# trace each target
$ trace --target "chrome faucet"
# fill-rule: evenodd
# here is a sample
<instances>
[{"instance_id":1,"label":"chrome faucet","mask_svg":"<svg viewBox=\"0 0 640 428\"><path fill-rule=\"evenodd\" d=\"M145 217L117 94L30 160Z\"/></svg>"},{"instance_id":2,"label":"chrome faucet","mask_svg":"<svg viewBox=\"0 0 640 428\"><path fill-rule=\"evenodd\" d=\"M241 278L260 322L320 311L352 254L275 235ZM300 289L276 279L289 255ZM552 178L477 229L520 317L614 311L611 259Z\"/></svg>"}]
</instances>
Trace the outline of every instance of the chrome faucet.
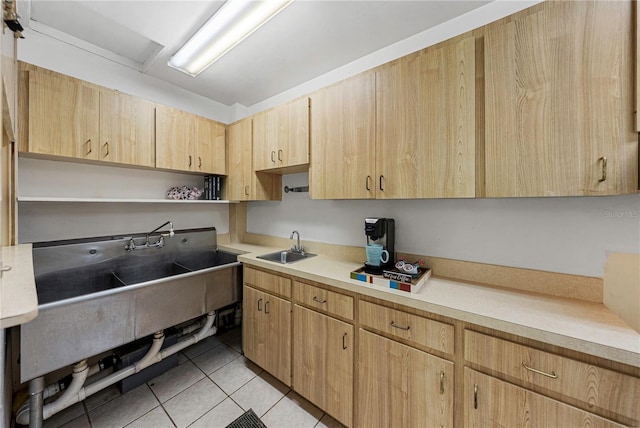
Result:
<instances>
[{"instance_id":1,"label":"chrome faucet","mask_svg":"<svg viewBox=\"0 0 640 428\"><path fill-rule=\"evenodd\" d=\"M136 245L134 239L130 237L128 242L125 246L125 250L130 251L137 249L143 249L156 247L161 249L164 245L164 235L160 234L159 240L152 244L149 241L149 236L161 229L167 225L169 225L169 237L176 236L173 227L173 223L170 221L165 222L165 223L146 234L145 241L143 245Z\"/></svg>"},{"instance_id":2,"label":"chrome faucet","mask_svg":"<svg viewBox=\"0 0 640 428\"><path fill-rule=\"evenodd\" d=\"M301 246L300 241L300 235L298 231L294 230L291 234L289 239L294 239L294 235L296 235L297 239L296 244L292 246L291 251L294 253L304 254L304 248Z\"/></svg>"}]
</instances>

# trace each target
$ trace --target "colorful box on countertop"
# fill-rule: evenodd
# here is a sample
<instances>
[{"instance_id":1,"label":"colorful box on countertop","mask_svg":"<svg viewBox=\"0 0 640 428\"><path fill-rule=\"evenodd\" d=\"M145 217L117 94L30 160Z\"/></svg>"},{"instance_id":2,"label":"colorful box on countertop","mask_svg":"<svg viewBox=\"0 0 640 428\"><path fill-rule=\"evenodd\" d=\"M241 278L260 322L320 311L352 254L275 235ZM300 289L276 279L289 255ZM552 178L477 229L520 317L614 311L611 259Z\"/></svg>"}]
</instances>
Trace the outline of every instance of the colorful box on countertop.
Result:
<instances>
[{"instance_id":1,"label":"colorful box on countertop","mask_svg":"<svg viewBox=\"0 0 640 428\"><path fill-rule=\"evenodd\" d=\"M414 278L410 275L391 270L392 271L383 271L383 276L370 274L364 272L364 267L350 273L351 280L352 279L388 288L414 293L418 292L422 287L426 281L431 275L431 269L427 268L422 268L422 273L416 278Z\"/></svg>"}]
</instances>

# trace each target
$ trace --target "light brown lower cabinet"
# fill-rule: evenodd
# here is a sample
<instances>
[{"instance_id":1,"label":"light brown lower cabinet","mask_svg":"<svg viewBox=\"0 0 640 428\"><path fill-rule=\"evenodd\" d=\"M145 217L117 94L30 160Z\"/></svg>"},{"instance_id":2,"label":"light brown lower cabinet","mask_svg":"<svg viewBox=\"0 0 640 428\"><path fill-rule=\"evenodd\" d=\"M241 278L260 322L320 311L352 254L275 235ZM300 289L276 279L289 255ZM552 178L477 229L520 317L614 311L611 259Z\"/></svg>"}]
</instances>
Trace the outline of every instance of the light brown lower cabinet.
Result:
<instances>
[{"instance_id":1,"label":"light brown lower cabinet","mask_svg":"<svg viewBox=\"0 0 640 428\"><path fill-rule=\"evenodd\" d=\"M245 285L243 291L243 349L245 357L254 362L288 386L291 384L291 302L280 298L268 293L254 289Z\"/></svg>"},{"instance_id":2,"label":"light brown lower cabinet","mask_svg":"<svg viewBox=\"0 0 640 428\"><path fill-rule=\"evenodd\" d=\"M293 389L346 426L352 426L353 402L353 366L354 350L353 325L294 304L293 315L294 330L293 341Z\"/></svg>"},{"instance_id":3,"label":"light brown lower cabinet","mask_svg":"<svg viewBox=\"0 0 640 428\"><path fill-rule=\"evenodd\" d=\"M359 334L356 417L355 426L368 428L407 427L453 427L453 401L454 363L364 330L360 330Z\"/></svg>"},{"instance_id":4,"label":"light brown lower cabinet","mask_svg":"<svg viewBox=\"0 0 640 428\"><path fill-rule=\"evenodd\" d=\"M464 389L465 427L575 427L605 428L625 426L601 417L490 376L486 375L465 367L464 372Z\"/></svg>"}]
</instances>

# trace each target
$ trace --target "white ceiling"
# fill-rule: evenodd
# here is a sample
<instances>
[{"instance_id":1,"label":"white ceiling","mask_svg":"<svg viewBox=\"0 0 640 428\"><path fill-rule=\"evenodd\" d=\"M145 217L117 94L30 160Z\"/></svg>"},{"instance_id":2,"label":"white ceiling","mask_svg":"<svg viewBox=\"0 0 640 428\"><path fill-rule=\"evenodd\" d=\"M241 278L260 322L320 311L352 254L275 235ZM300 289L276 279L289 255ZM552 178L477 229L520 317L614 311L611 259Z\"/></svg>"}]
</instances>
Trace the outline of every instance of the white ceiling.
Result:
<instances>
[{"instance_id":1,"label":"white ceiling","mask_svg":"<svg viewBox=\"0 0 640 428\"><path fill-rule=\"evenodd\" d=\"M437 1L417 0L409 1L387 0L297 0L197 77L193 78L167 66L167 60L200 26L222 6L223 1L189 1L159 0L155 1L45 0L30 0L21 11L23 25L39 32L227 105L239 104L250 106L378 50L488 3L480 0L463 1L451 0Z\"/></svg>"}]
</instances>

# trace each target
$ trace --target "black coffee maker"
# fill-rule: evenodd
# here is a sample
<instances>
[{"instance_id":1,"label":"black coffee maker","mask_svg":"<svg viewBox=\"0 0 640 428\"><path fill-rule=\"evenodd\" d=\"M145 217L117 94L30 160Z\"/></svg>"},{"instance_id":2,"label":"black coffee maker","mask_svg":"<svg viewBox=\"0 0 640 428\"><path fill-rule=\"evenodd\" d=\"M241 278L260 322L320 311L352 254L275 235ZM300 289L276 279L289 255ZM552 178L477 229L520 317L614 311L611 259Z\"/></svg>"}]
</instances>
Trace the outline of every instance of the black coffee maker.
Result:
<instances>
[{"instance_id":1,"label":"black coffee maker","mask_svg":"<svg viewBox=\"0 0 640 428\"><path fill-rule=\"evenodd\" d=\"M367 244L376 243L382 244L383 248L389 252L389 260L385 263L381 262L379 266L368 265L365 261L365 273L374 274L382 274L382 270L389 270L393 268L395 264L395 220L390 218L365 218L365 234L367 237Z\"/></svg>"}]
</instances>

